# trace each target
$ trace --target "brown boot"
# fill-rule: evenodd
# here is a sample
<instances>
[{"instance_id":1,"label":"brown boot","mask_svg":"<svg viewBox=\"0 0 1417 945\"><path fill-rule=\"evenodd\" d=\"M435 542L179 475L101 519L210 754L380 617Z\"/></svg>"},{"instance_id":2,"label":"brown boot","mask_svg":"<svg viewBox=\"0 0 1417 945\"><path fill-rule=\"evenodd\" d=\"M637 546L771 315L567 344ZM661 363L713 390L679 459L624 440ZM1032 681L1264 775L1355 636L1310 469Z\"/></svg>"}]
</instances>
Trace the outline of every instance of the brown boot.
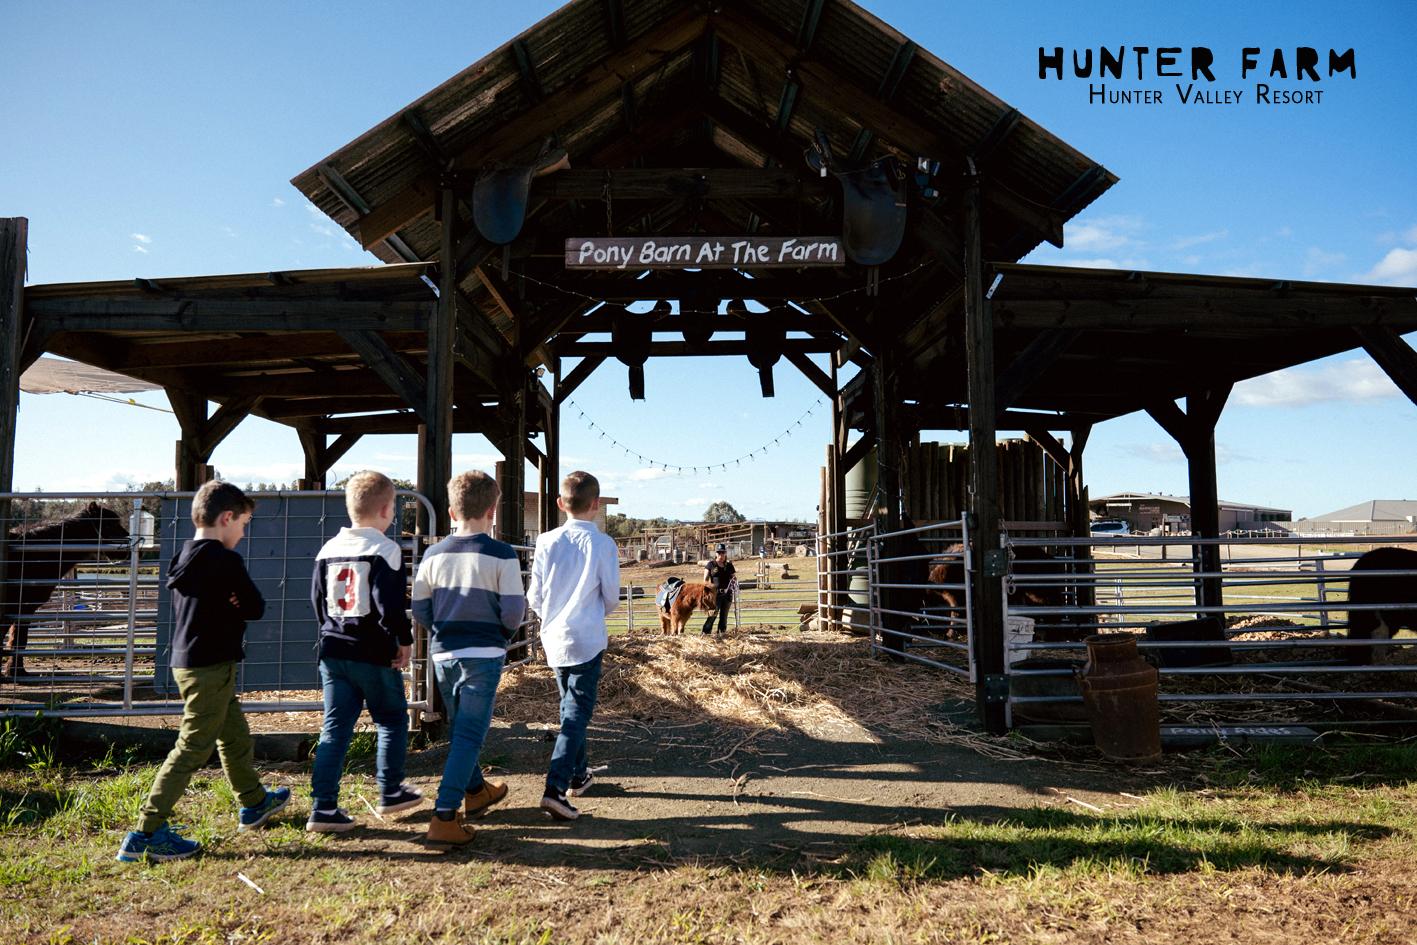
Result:
<instances>
[{"instance_id":1,"label":"brown boot","mask_svg":"<svg viewBox=\"0 0 1417 945\"><path fill-rule=\"evenodd\" d=\"M466 817L472 817L485 812L494 805L504 800L509 792L506 784L501 782L485 781L478 791L465 793L464 812Z\"/></svg>"},{"instance_id":2,"label":"brown boot","mask_svg":"<svg viewBox=\"0 0 1417 945\"><path fill-rule=\"evenodd\" d=\"M472 842L474 834L474 827L464 823L461 813L456 811L450 820L442 820L435 811L430 820L426 840L431 844L449 846L462 846Z\"/></svg>"}]
</instances>

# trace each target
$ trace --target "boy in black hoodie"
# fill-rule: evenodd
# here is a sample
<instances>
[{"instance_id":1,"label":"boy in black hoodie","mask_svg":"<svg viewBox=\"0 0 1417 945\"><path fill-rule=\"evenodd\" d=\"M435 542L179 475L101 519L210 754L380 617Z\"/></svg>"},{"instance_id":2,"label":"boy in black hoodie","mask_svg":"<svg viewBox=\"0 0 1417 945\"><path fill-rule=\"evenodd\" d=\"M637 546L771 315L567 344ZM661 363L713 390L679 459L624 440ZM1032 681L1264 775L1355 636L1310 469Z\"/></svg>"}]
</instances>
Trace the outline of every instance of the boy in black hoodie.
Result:
<instances>
[{"instance_id":1,"label":"boy in black hoodie","mask_svg":"<svg viewBox=\"0 0 1417 945\"><path fill-rule=\"evenodd\" d=\"M138 829L127 834L116 857L122 863L148 858L159 861L185 858L199 852L201 844L180 836L167 821L194 773L208 762L214 748L219 750L223 769L241 803L238 830L261 827L290 800L289 788L267 791L253 766L253 744L236 692L237 665L244 656L243 639L247 621L261 618L265 602L244 568L243 558L234 550L243 538L255 504L235 485L215 480L204 485L193 498L191 515L196 528L194 538L185 543L170 566L167 587L171 591L175 625L171 644L173 676L185 705L177 742L161 768L142 810Z\"/></svg>"}]
</instances>

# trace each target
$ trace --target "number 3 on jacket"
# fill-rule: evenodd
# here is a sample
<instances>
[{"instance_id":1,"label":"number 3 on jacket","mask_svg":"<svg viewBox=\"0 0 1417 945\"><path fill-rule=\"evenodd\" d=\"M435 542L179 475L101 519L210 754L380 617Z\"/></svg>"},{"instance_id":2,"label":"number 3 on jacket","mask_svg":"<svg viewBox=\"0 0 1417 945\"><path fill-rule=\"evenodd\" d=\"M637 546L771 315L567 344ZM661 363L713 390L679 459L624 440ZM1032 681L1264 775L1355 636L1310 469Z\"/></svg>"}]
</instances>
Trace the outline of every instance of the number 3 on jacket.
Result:
<instances>
[{"instance_id":1,"label":"number 3 on jacket","mask_svg":"<svg viewBox=\"0 0 1417 945\"><path fill-rule=\"evenodd\" d=\"M361 617L370 613L370 563L366 561L351 561L339 563L332 562L327 570L326 603L327 611L331 617Z\"/></svg>"}]
</instances>

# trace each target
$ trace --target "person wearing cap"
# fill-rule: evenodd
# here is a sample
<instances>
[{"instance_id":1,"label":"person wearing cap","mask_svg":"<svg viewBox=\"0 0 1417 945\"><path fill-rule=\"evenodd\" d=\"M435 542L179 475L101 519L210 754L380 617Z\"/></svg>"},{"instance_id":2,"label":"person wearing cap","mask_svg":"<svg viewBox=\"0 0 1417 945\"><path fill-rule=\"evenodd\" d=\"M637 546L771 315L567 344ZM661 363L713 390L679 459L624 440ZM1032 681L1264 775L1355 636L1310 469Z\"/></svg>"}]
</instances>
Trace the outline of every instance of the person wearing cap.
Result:
<instances>
[{"instance_id":1,"label":"person wearing cap","mask_svg":"<svg viewBox=\"0 0 1417 945\"><path fill-rule=\"evenodd\" d=\"M731 585L735 576L735 567L727 558L727 548L725 544L718 544L714 558L708 562L705 571L704 581L714 585L717 592L716 596L718 627L720 634L726 629L727 614L732 601ZM711 613L704 625L702 633L707 634L711 633L715 614Z\"/></svg>"}]
</instances>

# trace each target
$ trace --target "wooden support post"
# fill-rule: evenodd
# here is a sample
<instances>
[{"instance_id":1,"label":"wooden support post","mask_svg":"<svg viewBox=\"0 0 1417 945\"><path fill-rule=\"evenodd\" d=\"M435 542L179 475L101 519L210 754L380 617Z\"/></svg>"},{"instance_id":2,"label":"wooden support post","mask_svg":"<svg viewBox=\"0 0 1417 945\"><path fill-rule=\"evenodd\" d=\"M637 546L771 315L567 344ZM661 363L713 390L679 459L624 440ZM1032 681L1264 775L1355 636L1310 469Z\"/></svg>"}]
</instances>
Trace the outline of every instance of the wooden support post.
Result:
<instances>
[{"instance_id":1,"label":"wooden support post","mask_svg":"<svg viewBox=\"0 0 1417 945\"><path fill-rule=\"evenodd\" d=\"M305 474L299 486L304 490L323 490L329 488L328 479L329 470L361 438L362 434L346 432L337 437L333 442L327 442L326 434L307 428L297 428L305 461Z\"/></svg>"},{"instance_id":2,"label":"wooden support post","mask_svg":"<svg viewBox=\"0 0 1417 945\"><path fill-rule=\"evenodd\" d=\"M1067 453L1066 476L1066 489L1064 513L1072 536L1078 538L1090 537L1090 516L1087 490L1083 470L1083 453L1090 434L1091 424L1080 424L1073 428L1071 440ZM1095 599L1095 586L1089 581L1082 581L1076 585L1076 602L1078 606L1093 606ZM1074 572L1080 575L1091 575L1095 570L1091 563L1080 563L1074 565ZM1092 546L1074 546L1074 554L1079 558L1091 558Z\"/></svg>"},{"instance_id":3,"label":"wooden support post","mask_svg":"<svg viewBox=\"0 0 1417 945\"><path fill-rule=\"evenodd\" d=\"M982 253L981 185L977 173L967 177L964 201L966 359L968 374L970 460L972 507L973 565L969 578L973 583L973 639L977 671L976 698L982 724L991 735L1006 732L1007 679L1004 675L1004 604L1002 580L1007 570L1007 559L999 544L1001 519L998 497L993 322L985 292Z\"/></svg>"},{"instance_id":4,"label":"wooden support post","mask_svg":"<svg viewBox=\"0 0 1417 945\"><path fill-rule=\"evenodd\" d=\"M502 495L496 526L500 539L519 546L525 542L525 517L524 494L526 454L526 430L527 390L524 382L519 390L504 390L500 411L507 424L503 438L497 445L505 460L498 465L498 480Z\"/></svg>"},{"instance_id":5,"label":"wooden support post","mask_svg":"<svg viewBox=\"0 0 1417 945\"><path fill-rule=\"evenodd\" d=\"M20 390L21 354L25 339L24 286L27 258L27 218L0 219L0 493L12 492L16 434ZM9 603L13 595L6 581L0 581L0 627L10 627L12 620ZM0 536L11 527L11 504L9 498L0 498ZM0 540L0 577L7 573L6 553L7 543ZM22 646L20 628L10 638L0 642L17 650ZM18 652L5 660L7 670L18 670L21 657Z\"/></svg>"},{"instance_id":6,"label":"wooden support post","mask_svg":"<svg viewBox=\"0 0 1417 945\"><path fill-rule=\"evenodd\" d=\"M420 469L419 490L433 505L435 522L429 524L429 531L436 536L450 533L447 487L451 474L451 441L453 430L453 350L457 329L457 306L458 288L454 255L459 236L457 193L446 181L441 190L440 213L440 275L439 298L429 320L427 354L426 383L427 408L423 413L425 422L420 428Z\"/></svg>"},{"instance_id":7,"label":"wooden support post","mask_svg":"<svg viewBox=\"0 0 1417 945\"><path fill-rule=\"evenodd\" d=\"M1147 408L1148 413L1178 442L1187 458L1192 536L1204 538L1219 538L1218 487L1216 469L1214 430L1231 389L1230 384L1222 387L1195 392L1186 398L1187 408L1184 413L1173 401L1161 401ZM1217 607L1223 604L1222 582L1219 577L1196 578L1196 602L1198 606ZM1196 572L1219 573L1221 565L1219 547L1214 544L1192 546Z\"/></svg>"},{"instance_id":8,"label":"wooden support post","mask_svg":"<svg viewBox=\"0 0 1417 945\"><path fill-rule=\"evenodd\" d=\"M0 218L0 492L12 491L16 431L20 389L21 353L25 340L27 322L24 310L24 284L27 260L27 218Z\"/></svg>"},{"instance_id":9,"label":"wooden support post","mask_svg":"<svg viewBox=\"0 0 1417 945\"><path fill-rule=\"evenodd\" d=\"M553 398L545 418L546 444L545 456L538 468L539 478L538 531L543 532L556 528L560 523L560 513L555 501L559 493L560 401Z\"/></svg>"}]
</instances>

